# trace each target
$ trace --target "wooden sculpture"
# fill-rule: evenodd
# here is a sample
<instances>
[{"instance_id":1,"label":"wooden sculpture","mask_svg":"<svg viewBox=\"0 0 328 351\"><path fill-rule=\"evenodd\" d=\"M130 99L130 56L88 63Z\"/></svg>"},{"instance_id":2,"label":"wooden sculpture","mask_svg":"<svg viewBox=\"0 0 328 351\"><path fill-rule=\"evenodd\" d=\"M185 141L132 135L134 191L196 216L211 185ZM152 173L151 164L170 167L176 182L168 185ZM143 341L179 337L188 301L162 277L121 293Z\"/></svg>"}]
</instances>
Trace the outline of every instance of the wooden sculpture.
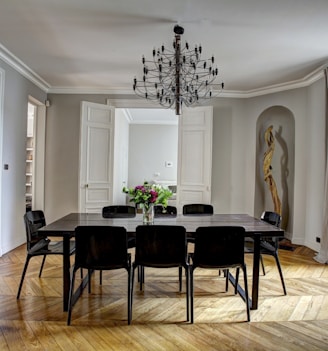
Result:
<instances>
[{"instance_id":1,"label":"wooden sculpture","mask_svg":"<svg viewBox=\"0 0 328 351\"><path fill-rule=\"evenodd\" d=\"M281 202L278 195L276 184L273 177L272 172L272 168L271 164L274 151L275 145L274 137L272 132L273 126L269 126L265 132L265 140L268 146L268 148L264 154L263 166L264 180L268 185L270 190L274 206L274 212L275 212L281 215Z\"/></svg>"}]
</instances>

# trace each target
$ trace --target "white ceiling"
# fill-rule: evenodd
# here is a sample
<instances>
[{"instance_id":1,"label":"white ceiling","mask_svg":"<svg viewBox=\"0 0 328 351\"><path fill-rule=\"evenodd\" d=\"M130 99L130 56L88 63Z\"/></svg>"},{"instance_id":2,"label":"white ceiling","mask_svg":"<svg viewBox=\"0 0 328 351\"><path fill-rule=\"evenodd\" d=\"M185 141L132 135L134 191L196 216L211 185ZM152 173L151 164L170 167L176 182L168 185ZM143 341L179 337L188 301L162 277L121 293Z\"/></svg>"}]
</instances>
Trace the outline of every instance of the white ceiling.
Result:
<instances>
[{"instance_id":1,"label":"white ceiling","mask_svg":"<svg viewBox=\"0 0 328 351\"><path fill-rule=\"evenodd\" d=\"M142 69L141 58L143 54L151 60L153 47L159 47L163 43L169 47L174 39L173 27L177 23L184 27L185 33L182 37L182 41L187 40L191 46L202 43L204 57L209 57L214 54L221 78L225 83L225 92L240 93L262 90L273 85L284 86L296 81L301 81L327 63L328 53L327 37L328 31L328 0L142 0L0 0L0 57L8 59L12 54L43 80L48 92L82 91L99 92L132 92L132 80L136 75L141 77Z\"/></svg>"}]
</instances>

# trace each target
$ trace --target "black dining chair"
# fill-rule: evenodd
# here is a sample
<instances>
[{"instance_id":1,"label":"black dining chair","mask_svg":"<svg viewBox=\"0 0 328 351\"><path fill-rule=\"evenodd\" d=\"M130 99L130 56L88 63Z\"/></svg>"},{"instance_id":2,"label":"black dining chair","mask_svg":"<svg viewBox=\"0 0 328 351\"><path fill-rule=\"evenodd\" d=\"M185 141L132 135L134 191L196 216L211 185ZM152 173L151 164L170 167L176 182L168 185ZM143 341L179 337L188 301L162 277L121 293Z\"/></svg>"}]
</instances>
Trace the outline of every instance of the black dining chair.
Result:
<instances>
[{"instance_id":1,"label":"black dining chair","mask_svg":"<svg viewBox=\"0 0 328 351\"><path fill-rule=\"evenodd\" d=\"M279 241L281 238L274 237L269 239L267 238L263 238L260 243L260 255L269 255L274 257L276 262L280 277L282 286L283 287L284 295L287 295L287 292L284 280L281 266L279 258L279 251L278 253L279 245ZM281 223L281 216L277 213L269 211L264 211L261 216L261 220L271 224L279 228ZM263 266L263 271L265 275L264 265Z\"/></svg>"},{"instance_id":2,"label":"black dining chair","mask_svg":"<svg viewBox=\"0 0 328 351\"><path fill-rule=\"evenodd\" d=\"M214 209L212 205L210 204L200 204L196 203L198 204L187 204L183 205L183 215L213 215L214 211Z\"/></svg>"},{"instance_id":3,"label":"black dining chair","mask_svg":"<svg viewBox=\"0 0 328 351\"><path fill-rule=\"evenodd\" d=\"M266 273L262 255L266 255L273 256L275 260L279 273L284 294L287 295L287 292L280 262L278 248L279 250L279 242L280 238L274 237L269 239L267 238L260 238L260 258L263 274L264 276ZM266 222L279 228L281 223L281 217L278 213L270 211L264 211L261 215L260 219ZM246 240L245 245L245 254L254 254L254 248L253 241Z\"/></svg>"},{"instance_id":4,"label":"black dining chair","mask_svg":"<svg viewBox=\"0 0 328 351\"><path fill-rule=\"evenodd\" d=\"M135 206L123 205L109 205L102 208L102 214L103 218L132 218L136 217L136 208ZM129 237L128 240L128 248L134 248L135 246L135 237ZM102 283L102 273L101 269L99 273L100 277L100 286ZM91 292L91 284L89 284L89 292Z\"/></svg>"},{"instance_id":5,"label":"black dining chair","mask_svg":"<svg viewBox=\"0 0 328 351\"><path fill-rule=\"evenodd\" d=\"M33 210L25 213L23 218L25 227L26 237L27 253L25 263L22 274L19 286L17 295L17 299L21 298L20 297L21 291L26 273L29 264L30 258L38 256L43 256L43 257L39 273L39 278L41 277L43 269L46 259L47 255L63 255L63 241L55 241L53 242L47 237L38 233L38 230L46 225L46 221L45 216L43 211L39 210ZM74 242L70 242L70 255L74 253L75 249L75 245Z\"/></svg>"},{"instance_id":6,"label":"black dining chair","mask_svg":"<svg viewBox=\"0 0 328 351\"><path fill-rule=\"evenodd\" d=\"M269 239L264 237L260 239L260 260L262 268L263 274L265 276L265 269L262 255L266 255L273 256L275 259L279 274L283 291L284 291L284 295L287 295L287 291L281 266L279 258L279 251L278 253L279 245L279 240L282 238L274 237ZM261 216L261 220L268 223L280 228L281 217L278 213L270 211L264 211ZM245 254L254 254L254 241L251 239L246 239L244 250Z\"/></svg>"},{"instance_id":7,"label":"black dining chair","mask_svg":"<svg viewBox=\"0 0 328 351\"><path fill-rule=\"evenodd\" d=\"M128 251L127 233L125 227L113 226L78 226L75 231L75 241L76 245L75 256L75 262L72 268L72 272L70 282L70 287L68 309L67 325L70 325L72 315L74 286L76 271L80 268L86 269L90 272L97 270L104 270L125 269L128 274L128 293L127 291L128 301L127 305L128 313L128 325L131 321L131 255Z\"/></svg>"},{"instance_id":8,"label":"black dining chair","mask_svg":"<svg viewBox=\"0 0 328 351\"><path fill-rule=\"evenodd\" d=\"M102 210L102 214L103 218L132 218L136 216L136 209L134 206L124 205L112 205L108 206L104 206Z\"/></svg>"},{"instance_id":9,"label":"black dining chair","mask_svg":"<svg viewBox=\"0 0 328 351\"><path fill-rule=\"evenodd\" d=\"M213 215L214 213L214 209L212 205L210 204L202 204L199 203L195 204L185 204L182 209L183 215L188 216L200 216L205 215L203 216ZM189 236L188 241L193 243L194 241L194 237L190 237Z\"/></svg>"},{"instance_id":10,"label":"black dining chair","mask_svg":"<svg viewBox=\"0 0 328 351\"><path fill-rule=\"evenodd\" d=\"M163 268L180 267L184 267L186 274L186 295L187 317L187 321L189 321L189 267L187 251L186 229L182 226L170 225L143 225L136 228L136 243L135 260L133 264L132 275L132 292L133 292L135 268L139 266L144 267ZM140 290L142 290L144 278L139 280Z\"/></svg>"},{"instance_id":11,"label":"black dining chair","mask_svg":"<svg viewBox=\"0 0 328 351\"><path fill-rule=\"evenodd\" d=\"M155 205L154 208L154 217L156 218L165 217L163 218L176 217L177 215L177 209L175 206L171 206L169 205L165 207L162 205Z\"/></svg>"},{"instance_id":12,"label":"black dining chair","mask_svg":"<svg viewBox=\"0 0 328 351\"><path fill-rule=\"evenodd\" d=\"M197 268L214 269L224 269L228 274L228 269L236 267L236 281L239 274L240 267L243 270L244 280L245 299L247 315L247 321L250 321L250 311L248 294L247 271L244 259L244 244L245 230L243 227L235 226L216 226L214 227L199 227L196 232L194 252L192 256L192 264L190 268L190 295L191 317L191 324L194 320L194 272ZM228 287L227 282L228 276L226 276L226 292Z\"/></svg>"}]
</instances>

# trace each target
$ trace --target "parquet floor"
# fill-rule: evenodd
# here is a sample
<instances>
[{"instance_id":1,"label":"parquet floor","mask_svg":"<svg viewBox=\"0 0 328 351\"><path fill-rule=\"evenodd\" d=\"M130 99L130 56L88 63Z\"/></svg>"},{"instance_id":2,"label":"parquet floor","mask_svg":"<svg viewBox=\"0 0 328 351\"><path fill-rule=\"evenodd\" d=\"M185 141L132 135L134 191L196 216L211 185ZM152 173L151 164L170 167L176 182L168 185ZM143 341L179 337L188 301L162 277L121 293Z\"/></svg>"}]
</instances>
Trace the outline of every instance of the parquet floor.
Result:
<instances>
[{"instance_id":1,"label":"parquet floor","mask_svg":"<svg viewBox=\"0 0 328 351\"><path fill-rule=\"evenodd\" d=\"M71 326L66 326L66 313L62 311L62 281L61 258L48 256L42 278L38 279L38 274L41 258L33 258L30 263L20 300L16 300L17 289L25 257L25 247L21 246L0 258L0 351L16 350L90 350L94 351L107 350L166 350L250 350L309 351L328 350L328 265L322 265L313 260L314 252L306 248L300 247L293 252L281 249L280 253L288 294L283 297L280 279L272 257L264 257L267 274L260 277L260 297L258 310L251 312L251 322L247 323L245 305L239 296L234 296L232 286L226 294L223 276L219 277L217 271L203 270L195 270L195 321L193 325L186 323L185 292L178 293L178 269L146 269L146 282L144 291L140 292L136 284L134 295L132 324L127 326L127 274L124 270L104 272L103 285L99 286L99 274L93 275L91 295L85 290L73 310ZM251 287L251 255L247 258L249 283Z\"/></svg>"}]
</instances>

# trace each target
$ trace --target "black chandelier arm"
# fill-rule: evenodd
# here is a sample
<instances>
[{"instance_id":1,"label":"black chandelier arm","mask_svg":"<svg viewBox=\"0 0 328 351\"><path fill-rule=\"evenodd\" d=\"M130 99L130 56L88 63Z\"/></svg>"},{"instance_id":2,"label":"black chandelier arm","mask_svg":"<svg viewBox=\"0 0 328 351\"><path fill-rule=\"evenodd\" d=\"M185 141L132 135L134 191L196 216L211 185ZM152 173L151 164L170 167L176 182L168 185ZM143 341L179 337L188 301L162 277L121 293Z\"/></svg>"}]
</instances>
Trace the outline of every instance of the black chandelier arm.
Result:
<instances>
[{"instance_id":1,"label":"black chandelier arm","mask_svg":"<svg viewBox=\"0 0 328 351\"><path fill-rule=\"evenodd\" d=\"M153 55L152 60L147 60L142 56L143 70L142 80L134 79L133 88L136 94L141 97L157 102L164 107L169 108L175 106L176 114L180 115L182 105L190 106L203 100L211 98L218 92L221 92L224 86L223 83L215 84L218 74L218 68L213 66L215 61L214 56L207 59L201 59L202 49L201 45L191 48L187 42L183 46L181 43L181 36L184 32L183 28L177 25L174 29L175 35L173 46L173 50L168 49L163 45L157 49L153 49Z\"/></svg>"}]
</instances>

